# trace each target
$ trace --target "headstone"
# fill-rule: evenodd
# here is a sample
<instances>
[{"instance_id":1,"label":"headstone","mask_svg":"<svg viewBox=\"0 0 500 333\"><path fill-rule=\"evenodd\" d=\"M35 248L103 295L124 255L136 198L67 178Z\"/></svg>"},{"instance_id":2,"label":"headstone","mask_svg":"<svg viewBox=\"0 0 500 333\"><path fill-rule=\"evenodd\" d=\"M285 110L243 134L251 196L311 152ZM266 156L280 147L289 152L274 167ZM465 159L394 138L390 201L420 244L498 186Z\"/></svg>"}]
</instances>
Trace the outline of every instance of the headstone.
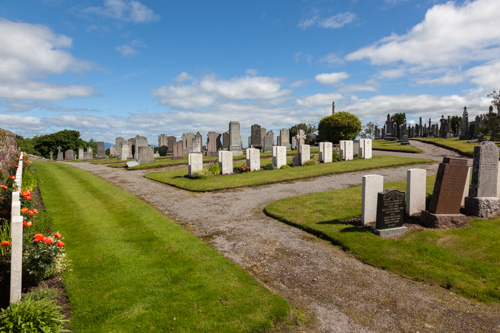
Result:
<instances>
[{"instance_id":1,"label":"headstone","mask_svg":"<svg viewBox=\"0 0 500 333\"><path fill-rule=\"evenodd\" d=\"M201 153L202 151L203 144L202 143L203 141L202 136L199 131L198 131L195 136L193 140L193 152L197 152Z\"/></svg>"},{"instance_id":2,"label":"headstone","mask_svg":"<svg viewBox=\"0 0 500 333\"><path fill-rule=\"evenodd\" d=\"M465 210L466 214L485 218L500 215L500 200L497 196L497 182L499 162L498 163L499 153L498 148L494 142L488 141L484 141L474 147L474 152L472 178L469 196L465 198Z\"/></svg>"},{"instance_id":3,"label":"headstone","mask_svg":"<svg viewBox=\"0 0 500 333\"><path fill-rule=\"evenodd\" d=\"M187 137L185 133L183 133L181 137L182 145L182 152L183 154L187 154Z\"/></svg>"},{"instance_id":4,"label":"headstone","mask_svg":"<svg viewBox=\"0 0 500 333\"><path fill-rule=\"evenodd\" d=\"M407 216L420 215L421 211L425 210L426 200L426 170L422 169L418 169L407 169L407 187L406 191L407 195L406 208L406 212Z\"/></svg>"},{"instance_id":5,"label":"headstone","mask_svg":"<svg viewBox=\"0 0 500 333\"><path fill-rule=\"evenodd\" d=\"M212 157L216 157L218 156L218 152L222 147L221 140L221 136L219 133L213 132L208 132L207 139L207 152L206 156Z\"/></svg>"},{"instance_id":6,"label":"headstone","mask_svg":"<svg viewBox=\"0 0 500 333\"><path fill-rule=\"evenodd\" d=\"M290 137L289 130L285 128L280 130L280 144L278 145L286 147L287 150L290 150Z\"/></svg>"},{"instance_id":7,"label":"headstone","mask_svg":"<svg viewBox=\"0 0 500 333\"><path fill-rule=\"evenodd\" d=\"M116 148L115 146L111 146L110 149L110 157L114 157L112 158L116 157Z\"/></svg>"},{"instance_id":8,"label":"headstone","mask_svg":"<svg viewBox=\"0 0 500 333\"><path fill-rule=\"evenodd\" d=\"M297 141L297 144L300 148L300 146L305 144L306 136L304 130L300 129L299 130L296 136L295 137Z\"/></svg>"},{"instance_id":9,"label":"headstone","mask_svg":"<svg viewBox=\"0 0 500 333\"><path fill-rule=\"evenodd\" d=\"M128 168L129 168L140 165L140 163L134 160L130 161L127 161L126 164Z\"/></svg>"},{"instance_id":10,"label":"headstone","mask_svg":"<svg viewBox=\"0 0 500 333\"><path fill-rule=\"evenodd\" d=\"M231 151L234 157L235 156L240 156L243 154L242 149L241 137L240 132L240 123L236 121L233 121L229 123L229 151Z\"/></svg>"},{"instance_id":11,"label":"headstone","mask_svg":"<svg viewBox=\"0 0 500 333\"><path fill-rule=\"evenodd\" d=\"M219 165L221 170L221 174L232 174L233 172L233 153L230 151L219 151L218 154Z\"/></svg>"},{"instance_id":12,"label":"headstone","mask_svg":"<svg viewBox=\"0 0 500 333\"><path fill-rule=\"evenodd\" d=\"M302 166L306 164L305 163L311 159L310 156L310 145L306 145L304 144L299 146L299 153L296 157L295 155L293 159L295 165L298 165Z\"/></svg>"},{"instance_id":13,"label":"headstone","mask_svg":"<svg viewBox=\"0 0 500 333\"><path fill-rule=\"evenodd\" d=\"M203 157L201 153L192 153L188 154L188 176L193 176L194 172L203 170Z\"/></svg>"},{"instance_id":14,"label":"headstone","mask_svg":"<svg viewBox=\"0 0 500 333\"><path fill-rule=\"evenodd\" d=\"M72 149L70 149L65 152L65 159L68 160L74 160L75 158L74 153Z\"/></svg>"},{"instance_id":15,"label":"headstone","mask_svg":"<svg viewBox=\"0 0 500 333\"><path fill-rule=\"evenodd\" d=\"M276 169L280 169L282 165L286 165L287 160L286 153L286 147L284 146L273 146L273 155L272 159L273 163Z\"/></svg>"},{"instance_id":16,"label":"headstone","mask_svg":"<svg viewBox=\"0 0 500 333\"><path fill-rule=\"evenodd\" d=\"M376 226L374 232L384 238L393 237L405 233L408 229L403 225L404 219L404 202L405 194L404 192L391 189L378 193L377 203Z\"/></svg>"},{"instance_id":17,"label":"headstone","mask_svg":"<svg viewBox=\"0 0 500 333\"><path fill-rule=\"evenodd\" d=\"M272 152L272 150L274 142L274 134L272 130L269 130L264 137L263 146L263 152Z\"/></svg>"},{"instance_id":18,"label":"headstone","mask_svg":"<svg viewBox=\"0 0 500 333\"><path fill-rule=\"evenodd\" d=\"M342 159L346 161L353 160L353 141L349 140L340 140L340 152Z\"/></svg>"},{"instance_id":19,"label":"headstone","mask_svg":"<svg viewBox=\"0 0 500 333\"><path fill-rule=\"evenodd\" d=\"M154 156L154 148L151 146L140 146L138 150L138 163L141 164L153 162L155 161Z\"/></svg>"},{"instance_id":20,"label":"headstone","mask_svg":"<svg viewBox=\"0 0 500 333\"><path fill-rule=\"evenodd\" d=\"M176 142L173 146L173 154L172 159L182 159L183 157L183 141L178 141L180 142Z\"/></svg>"},{"instance_id":21,"label":"headstone","mask_svg":"<svg viewBox=\"0 0 500 333\"><path fill-rule=\"evenodd\" d=\"M12 192L11 217L10 233L11 243L11 251L10 258L11 262L10 267L10 303L16 303L21 300L22 282L22 270L23 242L23 218L20 213L21 205L19 198L19 191Z\"/></svg>"},{"instance_id":22,"label":"headstone","mask_svg":"<svg viewBox=\"0 0 500 333\"><path fill-rule=\"evenodd\" d=\"M129 150L129 154L128 159L131 159L135 157L137 153L136 138L131 138L129 139L128 140Z\"/></svg>"},{"instance_id":23,"label":"headstone","mask_svg":"<svg viewBox=\"0 0 500 333\"><path fill-rule=\"evenodd\" d=\"M465 206L465 199L468 195L469 197L470 185L471 167L468 167L468 171L466 179L466 183L465 183L463 195L462 194L461 206ZM500 167L499 170L500 172ZM498 186L497 187L498 189Z\"/></svg>"},{"instance_id":24,"label":"headstone","mask_svg":"<svg viewBox=\"0 0 500 333\"><path fill-rule=\"evenodd\" d=\"M116 150L116 157L120 159L121 159L122 153L122 146L124 142L124 138L122 137L118 137L115 142Z\"/></svg>"},{"instance_id":25,"label":"headstone","mask_svg":"<svg viewBox=\"0 0 500 333\"><path fill-rule=\"evenodd\" d=\"M250 171L259 171L261 166L260 161L260 150L255 148L247 148L246 151L246 166L250 168Z\"/></svg>"},{"instance_id":26,"label":"headstone","mask_svg":"<svg viewBox=\"0 0 500 333\"><path fill-rule=\"evenodd\" d=\"M332 143L330 142L320 142L319 145L319 162L322 163L328 163L332 162Z\"/></svg>"},{"instance_id":27,"label":"headstone","mask_svg":"<svg viewBox=\"0 0 500 333\"><path fill-rule=\"evenodd\" d=\"M167 156L168 148L169 147L162 145L164 146L160 146L158 149L159 156L163 157L166 156Z\"/></svg>"},{"instance_id":28,"label":"headstone","mask_svg":"<svg viewBox=\"0 0 500 333\"><path fill-rule=\"evenodd\" d=\"M292 137L291 140L291 149L293 150L297 150L298 148L297 141L296 137Z\"/></svg>"},{"instance_id":29,"label":"headstone","mask_svg":"<svg viewBox=\"0 0 500 333\"><path fill-rule=\"evenodd\" d=\"M168 136L167 139L168 144L167 147L167 156L172 156L173 154L174 145L176 144L176 137L174 136Z\"/></svg>"},{"instance_id":30,"label":"headstone","mask_svg":"<svg viewBox=\"0 0 500 333\"><path fill-rule=\"evenodd\" d=\"M362 195L361 218L361 224L365 225L376 221L377 213L377 205L378 193L383 191L383 176L379 175L365 175L362 179Z\"/></svg>"},{"instance_id":31,"label":"headstone","mask_svg":"<svg viewBox=\"0 0 500 333\"><path fill-rule=\"evenodd\" d=\"M129 146L128 143L123 142L121 148L121 156L118 158L123 161L127 160L130 154L129 150Z\"/></svg>"},{"instance_id":32,"label":"headstone","mask_svg":"<svg viewBox=\"0 0 500 333\"><path fill-rule=\"evenodd\" d=\"M222 135L223 139L222 148L224 150L229 150L229 132L224 132Z\"/></svg>"},{"instance_id":33,"label":"headstone","mask_svg":"<svg viewBox=\"0 0 500 333\"><path fill-rule=\"evenodd\" d=\"M261 128L261 143L263 147L264 145L264 139L267 133L266 129L265 128Z\"/></svg>"},{"instance_id":34,"label":"headstone","mask_svg":"<svg viewBox=\"0 0 500 333\"><path fill-rule=\"evenodd\" d=\"M158 137L158 147L164 146L168 146L168 138L166 134L160 134Z\"/></svg>"},{"instance_id":35,"label":"headstone","mask_svg":"<svg viewBox=\"0 0 500 333\"><path fill-rule=\"evenodd\" d=\"M106 158L105 151L105 146L104 142L97 142L97 154L96 158L98 159L102 159Z\"/></svg>"},{"instance_id":36,"label":"headstone","mask_svg":"<svg viewBox=\"0 0 500 333\"><path fill-rule=\"evenodd\" d=\"M255 124L251 126L251 138L249 147L257 148L261 148L262 146L262 133L261 126L257 124Z\"/></svg>"},{"instance_id":37,"label":"headstone","mask_svg":"<svg viewBox=\"0 0 500 333\"><path fill-rule=\"evenodd\" d=\"M468 171L467 163L467 159L445 157L439 165L430 205L428 210L421 213L420 222L425 226L433 228L453 228L459 226L465 225L467 221L466 217L460 213L460 205Z\"/></svg>"},{"instance_id":38,"label":"headstone","mask_svg":"<svg viewBox=\"0 0 500 333\"><path fill-rule=\"evenodd\" d=\"M49 152L50 158L50 160L53 160L53 151L51 151Z\"/></svg>"},{"instance_id":39,"label":"headstone","mask_svg":"<svg viewBox=\"0 0 500 333\"><path fill-rule=\"evenodd\" d=\"M360 144L359 141L353 141L353 156L358 155L359 153L360 148Z\"/></svg>"},{"instance_id":40,"label":"headstone","mask_svg":"<svg viewBox=\"0 0 500 333\"><path fill-rule=\"evenodd\" d=\"M81 146L78 150L78 158L79 160L83 160L84 158L84 150Z\"/></svg>"},{"instance_id":41,"label":"headstone","mask_svg":"<svg viewBox=\"0 0 500 333\"><path fill-rule=\"evenodd\" d=\"M365 139L364 142L364 154L363 158L366 159L371 159L373 155L372 154L372 139Z\"/></svg>"},{"instance_id":42,"label":"headstone","mask_svg":"<svg viewBox=\"0 0 500 333\"><path fill-rule=\"evenodd\" d=\"M402 138L401 145L410 145L410 143L408 139L408 136L407 135L403 135Z\"/></svg>"},{"instance_id":43,"label":"headstone","mask_svg":"<svg viewBox=\"0 0 500 333\"><path fill-rule=\"evenodd\" d=\"M63 148L59 146L57 147L58 151L57 156L57 161L61 161L64 160L63 154L61 150Z\"/></svg>"},{"instance_id":44,"label":"headstone","mask_svg":"<svg viewBox=\"0 0 500 333\"><path fill-rule=\"evenodd\" d=\"M353 151L358 151L358 156L362 158L364 158L364 143L365 139L359 139L358 150L356 150L356 146Z\"/></svg>"},{"instance_id":45,"label":"headstone","mask_svg":"<svg viewBox=\"0 0 500 333\"><path fill-rule=\"evenodd\" d=\"M186 153L192 153L193 151L193 142L195 138L195 134L190 132L186 136Z\"/></svg>"},{"instance_id":46,"label":"headstone","mask_svg":"<svg viewBox=\"0 0 500 333\"><path fill-rule=\"evenodd\" d=\"M94 157L93 152L93 148L91 147L87 147L87 152L85 153L84 151L84 159L87 160L92 160Z\"/></svg>"}]
</instances>

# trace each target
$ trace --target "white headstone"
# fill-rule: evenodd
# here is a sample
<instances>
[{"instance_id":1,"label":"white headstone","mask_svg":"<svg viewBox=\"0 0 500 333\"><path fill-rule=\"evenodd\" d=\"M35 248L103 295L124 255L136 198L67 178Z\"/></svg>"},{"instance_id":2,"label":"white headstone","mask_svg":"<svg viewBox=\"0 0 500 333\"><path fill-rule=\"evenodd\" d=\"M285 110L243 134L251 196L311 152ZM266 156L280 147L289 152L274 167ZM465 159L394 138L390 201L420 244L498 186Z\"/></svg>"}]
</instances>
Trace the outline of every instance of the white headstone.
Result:
<instances>
[{"instance_id":1,"label":"white headstone","mask_svg":"<svg viewBox=\"0 0 500 333\"><path fill-rule=\"evenodd\" d=\"M363 158L366 159L371 159L372 157L372 139L365 139L364 142L364 152L363 150L364 155Z\"/></svg>"},{"instance_id":2,"label":"white headstone","mask_svg":"<svg viewBox=\"0 0 500 333\"><path fill-rule=\"evenodd\" d=\"M340 151L342 158L342 160L349 161L349 160L353 160L353 141L349 140L340 140Z\"/></svg>"},{"instance_id":3,"label":"white headstone","mask_svg":"<svg viewBox=\"0 0 500 333\"><path fill-rule=\"evenodd\" d=\"M365 158L365 152L364 154L365 150L364 151L365 147L365 139L360 139L359 142L358 156L362 157L360 158Z\"/></svg>"},{"instance_id":4,"label":"white headstone","mask_svg":"<svg viewBox=\"0 0 500 333\"><path fill-rule=\"evenodd\" d=\"M130 154L129 150L129 146L128 143L123 143L122 146L121 152L121 156L119 157L121 161L127 160Z\"/></svg>"},{"instance_id":5,"label":"white headstone","mask_svg":"<svg viewBox=\"0 0 500 333\"><path fill-rule=\"evenodd\" d=\"M299 146L300 165L302 165L302 166L308 161L311 159L310 156L310 145L307 145L303 144Z\"/></svg>"},{"instance_id":6,"label":"white headstone","mask_svg":"<svg viewBox=\"0 0 500 333\"><path fill-rule=\"evenodd\" d=\"M203 158L201 153L189 153L188 156L188 176L192 176L194 172L203 170Z\"/></svg>"},{"instance_id":7,"label":"white headstone","mask_svg":"<svg viewBox=\"0 0 500 333\"><path fill-rule=\"evenodd\" d=\"M251 148L247 148L246 151L246 163L247 167L250 167L250 171L259 171L260 169L260 151L259 149Z\"/></svg>"},{"instance_id":8,"label":"white headstone","mask_svg":"<svg viewBox=\"0 0 500 333\"><path fill-rule=\"evenodd\" d=\"M412 216L418 213L419 214L426 209L426 170L422 169L418 169L408 169L407 172L406 207L406 213L408 216Z\"/></svg>"},{"instance_id":9,"label":"white headstone","mask_svg":"<svg viewBox=\"0 0 500 333\"><path fill-rule=\"evenodd\" d=\"M468 167L468 171L464 188L464 190L461 202L461 206L465 206L465 197L469 196L470 185L471 167ZM499 171L500 173L500 169L499 167ZM498 190L498 187L497 188Z\"/></svg>"},{"instance_id":10,"label":"white headstone","mask_svg":"<svg viewBox=\"0 0 500 333\"><path fill-rule=\"evenodd\" d=\"M219 151L218 154L218 158L221 171L221 174L232 174L233 172L233 152L231 151Z\"/></svg>"},{"instance_id":11,"label":"white headstone","mask_svg":"<svg viewBox=\"0 0 500 333\"><path fill-rule=\"evenodd\" d=\"M332 143L328 142L320 142L319 145L319 161L323 163L328 163L332 162Z\"/></svg>"},{"instance_id":12,"label":"white headstone","mask_svg":"<svg viewBox=\"0 0 500 333\"><path fill-rule=\"evenodd\" d=\"M287 147L283 146L273 146L273 155L272 159L274 166L278 169L282 167L280 166L286 165L287 160L286 155Z\"/></svg>"},{"instance_id":13,"label":"white headstone","mask_svg":"<svg viewBox=\"0 0 500 333\"><path fill-rule=\"evenodd\" d=\"M361 221L362 225L376 221L377 209L377 203L378 193L383 191L383 176L379 175L364 175L362 181L362 206Z\"/></svg>"}]
</instances>

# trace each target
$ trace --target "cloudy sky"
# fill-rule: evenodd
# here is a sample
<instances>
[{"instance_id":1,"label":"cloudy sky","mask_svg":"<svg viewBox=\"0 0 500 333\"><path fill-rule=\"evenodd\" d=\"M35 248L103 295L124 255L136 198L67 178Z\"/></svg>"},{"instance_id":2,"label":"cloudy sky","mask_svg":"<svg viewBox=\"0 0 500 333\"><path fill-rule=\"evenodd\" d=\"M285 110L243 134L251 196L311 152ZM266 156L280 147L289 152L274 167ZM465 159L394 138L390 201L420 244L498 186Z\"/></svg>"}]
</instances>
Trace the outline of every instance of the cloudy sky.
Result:
<instances>
[{"instance_id":1,"label":"cloudy sky","mask_svg":"<svg viewBox=\"0 0 500 333\"><path fill-rule=\"evenodd\" d=\"M27 137L69 129L79 130L83 138L111 142L118 136L129 137L144 135L154 144L161 133L180 137L183 132L201 132L205 139L208 131L225 132L230 121L240 121L243 139L249 135L251 125L256 123L274 131L302 122L318 123L321 118L331 113L331 102L336 101L336 111L347 111L356 115L365 123L369 121L382 125L388 113L406 112L408 120L418 121L419 116L437 122L441 115L461 115L464 105L472 116L487 112L491 99L485 95L500 87L500 31L498 24L499 0L453 1L423 0L272 0L237 1L203 0L170 1L102 0L75 1L55 0L25 0L0 2L0 127Z\"/></svg>"}]
</instances>

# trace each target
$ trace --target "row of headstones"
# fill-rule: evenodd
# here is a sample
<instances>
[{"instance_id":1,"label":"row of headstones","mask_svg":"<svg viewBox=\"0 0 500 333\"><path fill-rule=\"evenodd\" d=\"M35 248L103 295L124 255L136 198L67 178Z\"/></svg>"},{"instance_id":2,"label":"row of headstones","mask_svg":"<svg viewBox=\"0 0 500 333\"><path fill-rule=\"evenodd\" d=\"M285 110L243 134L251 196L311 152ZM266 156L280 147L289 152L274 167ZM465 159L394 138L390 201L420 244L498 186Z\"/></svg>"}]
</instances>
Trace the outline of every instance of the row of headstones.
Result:
<instances>
[{"instance_id":1,"label":"row of headstones","mask_svg":"<svg viewBox=\"0 0 500 333\"><path fill-rule=\"evenodd\" d=\"M420 223L427 227L440 228L450 228L464 226L467 222L466 216L460 213L460 208L464 205L464 210L467 215L482 217L490 217L500 215L500 185L498 181L500 169L498 160L499 150L494 142L483 142L475 147L472 174L472 181L470 181L471 170L467 165L467 159L445 157L439 167L429 207L426 211L426 171L421 169L408 169L407 174L407 186L406 215L411 216L420 215ZM405 232L407 228L403 226L404 212L403 204L405 193L397 190L389 190L383 191L383 176L377 175L368 175L363 177L362 188L362 212L361 221L363 225L372 222L376 223L375 232L383 237L391 237Z\"/></svg>"},{"instance_id":2,"label":"row of headstones","mask_svg":"<svg viewBox=\"0 0 500 333\"><path fill-rule=\"evenodd\" d=\"M10 303L16 303L20 301L22 288L22 270L23 226L23 218L20 211L21 207L20 194L21 193L23 162L23 153L21 152L15 177L15 182L17 187L16 191L12 192L11 215L11 256L10 299Z\"/></svg>"},{"instance_id":3,"label":"row of headstones","mask_svg":"<svg viewBox=\"0 0 500 333\"><path fill-rule=\"evenodd\" d=\"M137 135L136 137L126 140L122 137L116 138L115 142L115 146L110 146L110 157L114 157L124 161L130 159L139 159L139 153L140 147L148 147L149 145L147 137Z\"/></svg>"},{"instance_id":4,"label":"row of headstones","mask_svg":"<svg viewBox=\"0 0 500 333\"><path fill-rule=\"evenodd\" d=\"M81 160L89 160L94 158L93 151L92 147L87 147L86 152L81 146L78 150L78 156L76 157L74 152L72 149L66 150L63 155L62 148L63 147L57 146L58 151L56 159L57 161L78 159ZM105 146L104 142L97 142L97 153L96 158L101 159L106 158L105 151ZM53 160L53 152L51 151L49 152L50 160Z\"/></svg>"},{"instance_id":5,"label":"row of headstones","mask_svg":"<svg viewBox=\"0 0 500 333\"><path fill-rule=\"evenodd\" d=\"M233 174L233 155L231 151L226 151L220 150L218 153L218 159L221 170L221 174ZM260 150L255 148L246 148L246 164L250 171L255 171L260 170L261 166L260 155ZM272 162L275 168L279 169L287 163L286 147L282 146L273 146L272 157ZM188 175L192 176L194 172L199 171L203 169L203 156L199 153L192 153L188 155ZM333 146L331 142L321 142L319 145L319 163L329 163L333 162L332 154ZM298 155L293 157L293 164L303 166L311 159L310 152L310 145L302 144L299 148ZM352 160L353 150L352 151L353 141L341 141L341 152L344 161ZM360 156L367 159L372 157L371 139L362 139L360 146Z\"/></svg>"}]
</instances>

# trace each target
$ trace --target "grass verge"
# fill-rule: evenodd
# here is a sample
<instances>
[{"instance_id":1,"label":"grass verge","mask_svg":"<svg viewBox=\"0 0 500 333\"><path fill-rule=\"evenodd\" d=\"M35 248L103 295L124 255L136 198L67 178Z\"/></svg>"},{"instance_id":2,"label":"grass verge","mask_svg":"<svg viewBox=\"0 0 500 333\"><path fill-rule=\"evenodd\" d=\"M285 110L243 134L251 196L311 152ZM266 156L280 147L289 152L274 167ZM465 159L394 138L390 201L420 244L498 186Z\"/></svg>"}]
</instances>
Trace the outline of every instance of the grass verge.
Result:
<instances>
[{"instance_id":1,"label":"grass verge","mask_svg":"<svg viewBox=\"0 0 500 333\"><path fill-rule=\"evenodd\" d=\"M399 152L412 153L420 153L424 152L421 149L414 147L410 145L401 145L401 143L396 141L377 140L373 140L372 143L372 149L376 150L389 151Z\"/></svg>"},{"instance_id":2,"label":"grass verge","mask_svg":"<svg viewBox=\"0 0 500 333\"><path fill-rule=\"evenodd\" d=\"M473 219L471 225L464 228L451 230L412 230L398 239L383 239L371 233L365 228L342 222L346 219L361 215L361 187L345 189L299 196L276 201L265 207L265 213L274 218L326 239L352 253L363 262L382 269L387 269L415 280L436 284L454 291L467 297L476 299L483 302L500 302L500 268L498 264L500 260L500 217L489 220ZM386 183L384 187L405 191L406 181ZM427 177L427 193L431 196L435 177Z\"/></svg>"},{"instance_id":3,"label":"grass verge","mask_svg":"<svg viewBox=\"0 0 500 333\"><path fill-rule=\"evenodd\" d=\"M454 151L464 156L473 157L474 147L479 143L469 143L465 140L459 140L459 138L452 138L448 139L440 138L413 138L411 139L435 145L444 148Z\"/></svg>"},{"instance_id":4,"label":"grass verge","mask_svg":"<svg viewBox=\"0 0 500 333\"><path fill-rule=\"evenodd\" d=\"M73 331L103 332L158 330L156 331L200 331L221 332L258 331L270 328L284 320L291 310L285 299L269 291L254 280L249 274L153 208L129 193L118 188L91 174L68 165L57 163L36 163L42 197L47 211L53 217L55 226L65 237L67 254L72 263L71 270L64 273L63 279L71 304L73 315L70 325Z\"/></svg>"},{"instance_id":5,"label":"grass verge","mask_svg":"<svg viewBox=\"0 0 500 333\"><path fill-rule=\"evenodd\" d=\"M308 178L334 174L387 167L392 167L404 165L428 163L434 163L432 160L391 156L375 156L371 159L359 159L351 161L322 164L318 164L310 166L296 167L288 169L272 170L260 171L223 176L214 177L206 179L191 179L187 177L187 169L183 169L149 173L144 177L187 190L197 192L213 191L217 190L267 184Z\"/></svg>"}]
</instances>

